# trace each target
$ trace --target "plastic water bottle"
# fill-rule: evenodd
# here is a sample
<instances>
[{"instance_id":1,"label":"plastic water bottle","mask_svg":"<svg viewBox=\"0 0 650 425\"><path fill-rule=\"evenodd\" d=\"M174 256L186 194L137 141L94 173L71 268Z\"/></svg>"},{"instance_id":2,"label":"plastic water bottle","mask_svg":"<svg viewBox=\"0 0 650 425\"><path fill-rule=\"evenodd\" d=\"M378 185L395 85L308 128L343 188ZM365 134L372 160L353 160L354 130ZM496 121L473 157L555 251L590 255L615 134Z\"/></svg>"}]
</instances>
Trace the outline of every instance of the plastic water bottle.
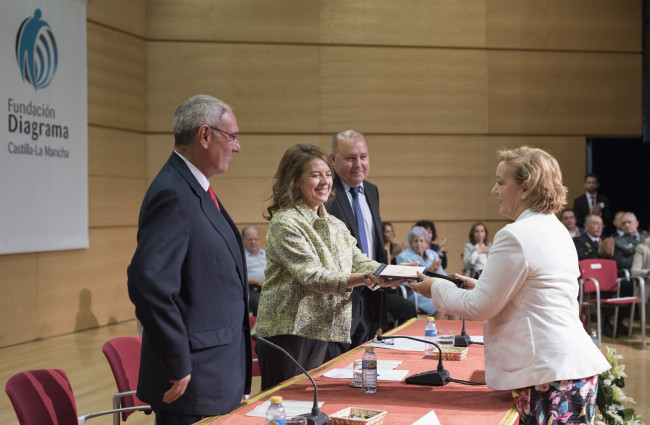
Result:
<instances>
[{"instance_id":1,"label":"plastic water bottle","mask_svg":"<svg viewBox=\"0 0 650 425\"><path fill-rule=\"evenodd\" d=\"M598 345L598 335L596 330L592 330L591 333L591 337L594 344Z\"/></svg>"},{"instance_id":2,"label":"plastic water bottle","mask_svg":"<svg viewBox=\"0 0 650 425\"><path fill-rule=\"evenodd\" d=\"M424 332L425 340L437 344L437 328L434 317L427 317L427 321ZM425 356L433 356L435 351L437 350L433 344L428 343L425 347Z\"/></svg>"},{"instance_id":3,"label":"plastic water bottle","mask_svg":"<svg viewBox=\"0 0 650 425\"><path fill-rule=\"evenodd\" d=\"M266 412L266 425L286 425L286 412L282 404L283 400L281 396L272 396L270 400L271 404Z\"/></svg>"},{"instance_id":4,"label":"plastic water bottle","mask_svg":"<svg viewBox=\"0 0 650 425\"><path fill-rule=\"evenodd\" d=\"M365 346L365 351L362 357L362 386L365 393L375 393L377 390L377 359L376 355L372 346Z\"/></svg>"}]
</instances>

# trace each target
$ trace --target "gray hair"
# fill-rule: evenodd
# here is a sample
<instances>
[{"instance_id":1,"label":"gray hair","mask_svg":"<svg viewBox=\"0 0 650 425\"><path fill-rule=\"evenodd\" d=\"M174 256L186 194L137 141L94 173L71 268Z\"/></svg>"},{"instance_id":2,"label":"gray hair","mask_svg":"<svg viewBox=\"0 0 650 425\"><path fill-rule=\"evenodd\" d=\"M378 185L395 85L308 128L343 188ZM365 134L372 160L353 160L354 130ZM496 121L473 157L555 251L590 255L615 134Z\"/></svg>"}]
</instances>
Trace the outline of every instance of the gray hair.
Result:
<instances>
[{"instance_id":1,"label":"gray hair","mask_svg":"<svg viewBox=\"0 0 650 425\"><path fill-rule=\"evenodd\" d=\"M429 243L431 242L429 234L425 228L423 227L418 226L414 226L409 233L407 239L408 239L408 243L411 244L414 237L424 236L426 242Z\"/></svg>"},{"instance_id":2,"label":"gray hair","mask_svg":"<svg viewBox=\"0 0 650 425\"><path fill-rule=\"evenodd\" d=\"M195 134L202 125L207 125L219 127L224 112L228 110L232 112L232 108L224 102L209 95L196 95L185 100L176 110L174 114L173 125L173 129L175 140L175 146L186 146L190 144Z\"/></svg>"},{"instance_id":3,"label":"gray hair","mask_svg":"<svg viewBox=\"0 0 650 425\"><path fill-rule=\"evenodd\" d=\"M351 139L355 137L364 137L365 138L364 134L356 130L352 129L340 132L333 136L332 143L332 152L335 152L337 146L339 142L343 142L343 141Z\"/></svg>"},{"instance_id":4,"label":"gray hair","mask_svg":"<svg viewBox=\"0 0 650 425\"><path fill-rule=\"evenodd\" d=\"M242 228L241 232L242 238L245 238L246 236L246 232L251 229L257 230L256 226L246 226Z\"/></svg>"}]
</instances>

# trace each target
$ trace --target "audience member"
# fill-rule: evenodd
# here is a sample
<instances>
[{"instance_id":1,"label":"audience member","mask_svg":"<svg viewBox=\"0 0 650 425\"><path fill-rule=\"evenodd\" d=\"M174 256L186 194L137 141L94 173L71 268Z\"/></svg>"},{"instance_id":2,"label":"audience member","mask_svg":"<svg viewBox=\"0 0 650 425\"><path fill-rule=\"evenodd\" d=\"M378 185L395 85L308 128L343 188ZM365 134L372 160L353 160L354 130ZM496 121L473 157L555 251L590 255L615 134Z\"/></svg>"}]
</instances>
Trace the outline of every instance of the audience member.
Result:
<instances>
[{"instance_id":1,"label":"audience member","mask_svg":"<svg viewBox=\"0 0 650 425\"><path fill-rule=\"evenodd\" d=\"M387 264L396 264L396 256L404 250L406 246L403 243L401 244L394 242L395 233L391 222L382 222L382 231L384 239L384 248L387 254Z\"/></svg>"},{"instance_id":2,"label":"audience member","mask_svg":"<svg viewBox=\"0 0 650 425\"><path fill-rule=\"evenodd\" d=\"M650 237L643 242L637 245L634 256L631 271L631 277L645 277L646 279L650 277ZM645 295L650 296L647 291Z\"/></svg>"},{"instance_id":3,"label":"audience member","mask_svg":"<svg viewBox=\"0 0 650 425\"><path fill-rule=\"evenodd\" d=\"M354 130L348 130L336 134L332 140L332 151L330 156L335 172L333 184L334 199L326 206L328 213L340 219L357 240L357 246L370 258L380 263L387 263L381 224L379 197L378 187L366 180L370 170L370 158L367 141L362 133ZM387 311L396 317L404 318L412 309L408 301L390 290L372 291L363 286L352 289L352 298L351 344L332 342L328 350L328 360L373 338L379 328L387 329Z\"/></svg>"},{"instance_id":4,"label":"audience member","mask_svg":"<svg viewBox=\"0 0 650 425\"><path fill-rule=\"evenodd\" d=\"M627 212L623 211L617 211L614 217L613 221L614 231L612 234L613 237L622 236L624 235L624 231L622 225L622 219L623 215Z\"/></svg>"},{"instance_id":5,"label":"audience member","mask_svg":"<svg viewBox=\"0 0 650 425\"><path fill-rule=\"evenodd\" d=\"M496 390L508 390L513 396L521 424L574 423L594 423L598 375L611 366L585 331L578 317L578 262L573 244L565 229L554 214L560 210L565 201L566 193L559 166L554 158L542 150L523 147L500 151L495 184L491 192L497 198L500 214L514 221L497 232L485 269L478 280L458 275L465 283L466 289L459 288L447 281L420 276L422 282L411 284L416 292L431 296L438 307L470 319L484 321L485 365L485 379L489 387Z\"/></svg>"},{"instance_id":6,"label":"audience member","mask_svg":"<svg viewBox=\"0 0 650 425\"><path fill-rule=\"evenodd\" d=\"M144 326L137 397L152 406L157 425L189 425L205 417L228 413L239 405L244 394L250 393L251 375L251 357L245 261L241 237L237 228L210 186L208 178L227 171L232 154L239 152L238 123L230 106L210 96L198 95L184 101L175 111L173 127L175 142L174 151L146 191L140 212L136 251L127 272L129 297L135 306L136 316Z\"/></svg>"},{"instance_id":7,"label":"audience member","mask_svg":"<svg viewBox=\"0 0 650 425\"><path fill-rule=\"evenodd\" d=\"M287 150L281 160L274 178L272 203L267 209L270 222L266 238L266 280L262 291L254 332L283 348L308 370L320 366L326 359L329 341L350 344L351 304L351 289L358 286L394 285L402 282L387 282L371 274L380 264L368 258L357 246L357 241L342 222L327 212L324 206L332 194L333 170L330 160L326 153L314 145L294 145ZM265 390L301 372L291 360L271 347L257 343L256 347L261 373L261 389Z\"/></svg>"},{"instance_id":8,"label":"audience member","mask_svg":"<svg viewBox=\"0 0 650 425\"><path fill-rule=\"evenodd\" d=\"M443 269L447 267L448 262L447 253L445 247L448 240L448 236L441 236L438 242L438 244L434 243L438 237L436 230L435 224L430 220L419 220L413 225L425 228L429 234L431 240L430 244L430 248L437 253L441 260L441 265Z\"/></svg>"},{"instance_id":9,"label":"audience member","mask_svg":"<svg viewBox=\"0 0 650 425\"><path fill-rule=\"evenodd\" d=\"M576 220L575 215L572 209L565 208L561 211L560 216L560 220L567 229L572 238L578 237L584 234L584 229L576 225Z\"/></svg>"},{"instance_id":10,"label":"audience member","mask_svg":"<svg viewBox=\"0 0 650 425\"><path fill-rule=\"evenodd\" d=\"M264 250L260 249L259 242L259 234L257 228L253 226L247 226L242 229L242 235L245 252L247 270L249 293L249 310L253 316L257 316L257 311L259 302L260 294L265 278L266 259Z\"/></svg>"},{"instance_id":11,"label":"audience member","mask_svg":"<svg viewBox=\"0 0 650 425\"><path fill-rule=\"evenodd\" d=\"M463 275L474 278L478 278L480 275L487 261L488 254L490 250L491 244L487 242L488 238L488 233L487 228L484 223L479 222L472 224L469 234L469 242L465 244L463 252L463 264L464 266Z\"/></svg>"},{"instance_id":12,"label":"audience member","mask_svg":"<svg viewBox=\"0 0 650 425\"><path fill-rule=\"evenodd\" d=\"M441 266L441 260L437 252L429 248L430 244L430 238L429 233L425 228L418 226L414 226L408 234L408 245L405 250L397 256L397 263L417 263L417 265L426 267L429 271L444 275L448 275ZM436 312L436 310L431 299L423 296L419 294L415 294L408 284L403 284L407 291L407 296L409 300L415 304L417 296L417 308L432 317Z\"/></svg>"},{"instance_id":13,"label":"audience member","mask_svg":"<svg viewBox=\"0 0 650 425\"><path fill-rule=\"evenodd\" d=\"M590 214L601 216L605 225L610 224L611 215L609 202L607 197L597 192L600 185L597 174L590 173L585 176L584 183L585 193L574 200L573 210L575 214L577 225L579 227L583 227L586 216Z\"/></svg>"},{"instance_id":14,"label":"audience member","mask_svg":"<svg viewBox=\"0 0 650 425\"><path fill-rule=\"evenodd\" d=\"M614 239L611 237L601 239L603 231L603 222L601 217L596 215L590 214L585 218L585 233L578 237L573 238L579 260L601 258L611 259L614 255Z\"/></svg>"},{"instance_id":15,"label":"audience member","mask_svg":"<svg viewBox=\"0 0 650 425\"><path fill-rule=\"evenodd\" d=\"M637 245L641 242L641 238L638 232L638 227L639 223L634 213L630 212L625 212L621 218L621 227L624 233L623 235L615 238L615 245L614 256L617 262L617 266L620 274L622 269L631 269L634 255Z\"/></svg>"}]
</instances>

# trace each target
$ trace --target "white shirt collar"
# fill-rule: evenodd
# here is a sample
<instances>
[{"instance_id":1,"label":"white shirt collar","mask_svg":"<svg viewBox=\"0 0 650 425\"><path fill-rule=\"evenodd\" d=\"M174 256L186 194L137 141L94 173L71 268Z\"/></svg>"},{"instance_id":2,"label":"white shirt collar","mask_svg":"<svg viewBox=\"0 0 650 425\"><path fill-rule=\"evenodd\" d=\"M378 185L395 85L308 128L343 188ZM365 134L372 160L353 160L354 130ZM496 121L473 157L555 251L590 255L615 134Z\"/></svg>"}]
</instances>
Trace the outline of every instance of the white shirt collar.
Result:
<instances>
[{"instance_id":1,"label":"white shirt collar","mask_svg":"<svg viewBox=\"0 0 650 425\"><path fill-rule=\"evenodd\" d=\"M210 183L206 176L195 166L193 164L177 151L174 151L186 164L196 179L206 193L210 185Z\"/></svg>"}]
</instances>

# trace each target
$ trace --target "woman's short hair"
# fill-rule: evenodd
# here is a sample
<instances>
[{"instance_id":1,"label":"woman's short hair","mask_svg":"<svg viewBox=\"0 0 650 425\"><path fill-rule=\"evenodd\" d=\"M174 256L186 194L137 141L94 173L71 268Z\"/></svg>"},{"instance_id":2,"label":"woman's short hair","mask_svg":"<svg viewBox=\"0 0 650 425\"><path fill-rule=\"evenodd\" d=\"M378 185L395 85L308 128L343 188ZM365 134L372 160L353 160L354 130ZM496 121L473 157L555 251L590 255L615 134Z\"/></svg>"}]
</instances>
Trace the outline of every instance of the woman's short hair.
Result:
<instances>
[{"instance_id":1,"label":"woman's short hair","mask_svg":"<svg viewBox=\"0 0 650 425\"><path fill-rule=\"evenodd\" d=\"M391 226L389 227L393 228L393 226L391 222L387 221L383 221L381 222L382 226L382 235L386 228L386 227Z\"/></svg>"},{"instance_id":2,"label":"woman's short hair","mask_svg":"<svg viewBox=\"0 0 650 425\"><path fill-rule=\"evenodd\" d=\"M224 102L209 95L196 95L185 100L176 110L174 114L173 125L173 130L175 138L175 146L186 146L191 143L195 134L202 125L207 125L215 127L220 127L222 117L225 111L232 111L232 108Z\"/></svg>"},{"instance_id":3,"label":"woman's short hair","mask_svg":"<svg viewBox=\"0 0 650 425\"><path fill-rule=\"evenodd\" d=\"M497 156L500 161L509 164L513 179L519 184L526 184L529 194L527 198L528 206L531 210L541 213L558 213L566 203L567 188L563 184L561 170L557 161L553 156L541 149L523 146L515 149L500 149Z\"/></svg>"},{"instance_id":4,"label":"woman's short hair","mask_svg":"<svg viewBox=\"0 0 650 425\"><path fill-rule=\"evenodd\" d=\"M418 220L414 225L414 227L417 226L425 228L425 230L427 229L431 230L431 241L428 242L430 242L435 241L437 237L437 234L435 226L433 222L429 220Z\"/></svg>"},{"instance_id":5,"label":"woman's short hair","mask_svg":"<svg viewBox=\"0 0 650 425\"><path fill-rule=\"evenodd\" d=\"M411 244L413 239L417 237L423 236L426 242L431 243L429 234L425 228L420 226L414 226L409 233L407 237L408 243Z\"/></svg>"},{"instance_id":6,"label":"woman's short hair","mask_svg":"<svg viewBox=\"0 0 650 425\"><path fill-rule=\"evenodd\" d=\"M295 185L296 180L300 177L306 164L315 158L322 159L334 174L333 167L330 158L322 149L317 146L308 144L297 144L292 146L284 153L274 177L274 182L272 188L271 204L267 209L267 214L263 216L269 221L275 212L281 209L293 207L301 198L300 192ZM328 202L332 199L334 195L333 189L330 194Z\"/></svg>"},{"instance_id":7,"label":"woman's short hair","mask_svg":"<svg viewBox=\"0 0 650 425\"><path fill-rule=\"evenodd\" d=\"M485 237L484 241L487 245L488 235L488 230L485 224L481 222L475 222L471 227L469 234L469 239L472 244L476 244L477 242L474 237L474 233L476 229L478 226L482 226L484 228L485 232Z\"/></svg>"}]
</instances>

